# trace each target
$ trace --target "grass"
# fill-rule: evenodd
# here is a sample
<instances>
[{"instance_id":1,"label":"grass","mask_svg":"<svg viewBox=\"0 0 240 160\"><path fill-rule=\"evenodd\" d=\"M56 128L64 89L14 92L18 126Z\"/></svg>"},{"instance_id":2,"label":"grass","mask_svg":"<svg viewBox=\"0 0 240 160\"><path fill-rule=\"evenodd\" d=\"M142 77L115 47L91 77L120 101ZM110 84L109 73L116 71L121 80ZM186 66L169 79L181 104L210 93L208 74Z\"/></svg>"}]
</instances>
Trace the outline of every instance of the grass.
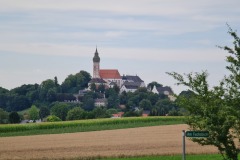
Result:
<instances>
[{"instance_id":1,"label":"grass","mask_svg":"<svg viewBox=\"0 0 240 160\"><path fill-rule=\"evenodd\" d=\"M101 160L180 160L182 159L182 155L170 155L168 156L149 156L135 157L123 158L125 157L119 158L108 158L104 159L104 158L102 159L101 157ZM219 154L202 154L198 155L186 155L186 160L221 160L224 158ZM240 156L239 157L240 159Z\"/></svg>"},{"instance_id":2,"label":"grass","mask_svg":"<svg viewBox=\"0 0 240 160\"><path fill-rule=\"evenodd\" d=\"M166 125L179 124L183 124L184 122L184 118L182 117L172 117L168 116L170 117L135 117L129 118L110 119L105 119L83 120L74 121L56 122L49 122L30 124L14 124L0 125L0 137L19 136L47 134L72 133L77 132L98 131L101 130L108 130L128 128L132 128L150 126Z\"/></svg>"}]
</instances>

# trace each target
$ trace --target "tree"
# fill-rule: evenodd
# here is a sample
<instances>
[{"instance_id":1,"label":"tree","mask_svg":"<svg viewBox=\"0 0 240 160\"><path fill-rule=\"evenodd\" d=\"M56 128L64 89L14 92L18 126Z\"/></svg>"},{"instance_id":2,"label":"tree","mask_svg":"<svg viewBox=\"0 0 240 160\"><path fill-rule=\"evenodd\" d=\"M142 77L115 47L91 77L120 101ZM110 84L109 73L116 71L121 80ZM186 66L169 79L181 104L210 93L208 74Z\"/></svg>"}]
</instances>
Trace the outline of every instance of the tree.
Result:
<instances>
[{"instance_id":1,"label":"tree","mask_svg":"<svg viewBox=\"0 0 240 160\"><path fill-rule=\"evenodd\" d=\"M94 100L92 96L87 94L85 96L84 94L83 101L83 109L88 111L93 110L94 106L95 108L94 104Z\"/></svg>"},{"instance_id":2,"label":"tree","mask_svg":"<svg viewBox=\"0 0 240 160\"><path fill-rule=\"evenodd\" d=\"M13 95L9 96L9 98L7 104L8 107L7 108L8 111L19 111L29 108L31 105L27 97L23 95Z\"/></svg>"},{"instance_id":3,"label":"tree","mask_svg":"<svg viewBox=\"0 0 240 160\"><path fill-rule=\"evenodd\" d=\"M140 107L145 110L150 110L152 108L151 101L147 99L143 99L139 104L139 108Z\"/></svg>"},{"instance_id":4,"label":"tree","mask_svg":"<svg viewBox=\"0 0 240 160\"><path fill-rule=\"evenodd\" d=\"M39 118L40 116L41 120L44 120L42 119L46 117L51 114L50 113L50 112L48 108L44 106L42 106L41 108L40 106L39 114Z\"/></svg>"},{"instance_id":5,"label":"tree","mask_svg":"<svg viewBox=\"0 0 240 160\"><path fill-rule=\"evenodd\" d=\"M72 74L67 77L64 81L61 86L62 87L62 91L65 93L75 93L79 91L81 89L87 88L88 87L88 83L91 79L91 77L89 73L85 71L79 71L81 72L74 74L76 75L72 75Z\"/></svg>"},{"instance_id":6,"label":"tree","mask_svg":"<svg viewBox=\"0 0 240 160\"><path fill-rule=\"evenodd\" d=\"M106 108L104 107L98 107L94 108L95 109L91 112L94 114L95 118L109 118L112 116L108 114L107 115Z\"/></svg>"},{"instance_id":7,"label":"tree","mask_svg":"<svg viewBox=\"0 0 240 160\"><path fill-rule=\"evenodd\" d=\"M33 120L34 123L38 118L39 120L39 112L36 106L34 105L32 105L29 111L29 117L32 121Z\"/></svg>"},{"instance_id":8,"label":"tree","mask_svg":"<svg viewBox=\"0 0 240 160\"><path fill-rule=\"evenodd\" d=\"M178 81L178 85L183 85L188 87L194 94L190 94L187 98L184 96L179 97L178 104L188 110L189 114L187 122L192 130L205 130L209 131L210 136L208 138L192 139L202 145L212 145L216 146L222 155L224 159L234 160L238 160L238 155L240 151L235 141L233 140L238 139L240 142L240 105L239 107L240 97L240 40L236 33L229 26L229 34L234 38L233 45L235 47L231 48L226 46L221 48L231 53L228 55L226 60L229 65L225 68L231 72L227 78L227 76L222 80L218 86L214 86L213 88L209 88L207 80L208 73L205 71L201 73L192 73L186 74L186 77L183 76L175 72L171 73L167 73Z\"/></svg>"},{"instance_id":9,"label":"tree","mask_svg":"<svg viewBox=\"0 0 240 160\"><path fill-rule=\"evenodd\" d=\"M69 110L69 108L68 104L64 103L55 103L51 109L51 114L56 116L60 118L61 120L65 121L66 119L67 114Z\"/></svg>"},{"instance_id":10,"label":"tree","mask_svg":"<svg viewBox=\"0 0 240 160\"><path fill-rule=\"evenodd\" d=\"M9 116L8 112L4 111L1 107L0 110L0 124L4 124L8 123L8 116Z\"/></svg>"},{"instance_id":11,"label":"tree","mask_svg":"<svg viewBox=\"0 0 240 160\"><path fill-rule=\"evenodd\" d=\"M162 87L164 85L157 83L159 82L152 81L154 82L152 82L147 85L147 89L148 88L152 90L154 87L154 86L158 87Z\"/></svg>"},{"instance_id":12,"label":"tree","mask_svg":"<svg viewBox=\"0 0 240 160\"><path fill-rule=\"evenodd\" d=\"M96 91L96 87L95 83L91 83L90 86L90 90L94 92Z\"/></svg>"},{"instance_id":13,"label":"tree","mask_svg":"<svg viewBox=\"0 0 240 160\"><path fill-rule=\"evenodd\" d=\"M103 93L105 92L105 85L104 84L100 84L98 87L98 92Z\"/></svg>"},{"instance_id":14,"label":"tree","mask_svg":"<svg viewBox=\"0 0 240 160\"><path fill-rule=\"evenodd\" d=\"M85 119L85 113L83 112L85 112L82 108L78 107L76 107L68 111L67 116L67 118L65 119L70 120L76 120Z\"/></svg>"},{"instance_id":15,"label":"tree","mask_svg":"<svg viewBox=\"0 0 240 160\"><path fill-rule=\"evenodd\" d=\"M21 120L19 114L16 112L11 112L9 115L9 122L12 123L20 123Z\"/></svg>"},{"instance_id":16,"label":"tree","mask_svg":"<svg viewBox=\"0 0 240 160\"><path fill-rule=\"evenodd\" d=\"M39 89L39 98L43 101L50 101L50 102L52 101L54 97L53 96L56 90L57 90L56 88L55 81L51 79L50 79L43 81L40 86Z\"/></svg>"}]
</instances>

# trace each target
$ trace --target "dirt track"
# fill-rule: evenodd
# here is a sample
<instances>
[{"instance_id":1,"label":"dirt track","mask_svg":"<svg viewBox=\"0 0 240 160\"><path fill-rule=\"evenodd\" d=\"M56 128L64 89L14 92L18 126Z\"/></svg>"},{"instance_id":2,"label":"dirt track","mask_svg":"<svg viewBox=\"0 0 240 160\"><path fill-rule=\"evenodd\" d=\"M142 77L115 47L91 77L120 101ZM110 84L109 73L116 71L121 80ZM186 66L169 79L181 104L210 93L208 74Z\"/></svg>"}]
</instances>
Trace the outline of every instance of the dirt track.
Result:
<instances>
[{"instance_id":1,"label":"dirt track","mask_svg":"<svg viewBox=\"0 0 240 160\"><path fill-rule=\"evenodd\" d=\"M52 159L82 157L109 156L134 155L151 155L182 154L182 130L187 129L187 125L170 125L168 126L145 127L139 128L114 130L77 133L48 135L29 136L0 138L0 159ZM186 153L213 153L217 152L216 148L208 146L201 146L186 139Z\"/></svg>"}]
</instances>

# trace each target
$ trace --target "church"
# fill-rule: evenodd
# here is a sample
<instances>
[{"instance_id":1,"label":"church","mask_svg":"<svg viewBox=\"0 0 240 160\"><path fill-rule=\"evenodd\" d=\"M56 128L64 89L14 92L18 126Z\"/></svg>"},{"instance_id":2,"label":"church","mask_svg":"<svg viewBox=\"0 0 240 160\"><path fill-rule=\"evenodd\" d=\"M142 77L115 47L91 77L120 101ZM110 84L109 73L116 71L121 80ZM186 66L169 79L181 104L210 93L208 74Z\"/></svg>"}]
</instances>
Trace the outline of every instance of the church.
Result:
<instances>
[{"instance_id":1,"label":"church","mask_svg":"<svg viewBox=\"0 0 240 160\"><path fill-rule=\"evenodd\" d=\"M146 87L144 82L139 76L135 76L123 75L122 77L117 69L100 69L100 57L97 48L96 49L93 59L93 77L91 81L89 83L89 88L92 83L96 83L95 84L97 87L102 84L105 85L106 88L111 88L115 85L116 85L120 88L120 92L126 91L127 92L132 92L136 91L139 87Z\"/></svg>"}]
</instances>

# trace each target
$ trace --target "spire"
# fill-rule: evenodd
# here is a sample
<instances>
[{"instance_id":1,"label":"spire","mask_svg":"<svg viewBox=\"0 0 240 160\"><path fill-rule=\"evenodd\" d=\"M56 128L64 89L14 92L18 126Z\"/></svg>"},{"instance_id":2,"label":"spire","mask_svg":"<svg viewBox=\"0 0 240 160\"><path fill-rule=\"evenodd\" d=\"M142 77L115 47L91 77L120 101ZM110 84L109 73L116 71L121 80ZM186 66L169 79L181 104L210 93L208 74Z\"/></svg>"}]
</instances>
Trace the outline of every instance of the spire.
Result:
<instances>
[{"instance_id":1,"label":"spire","mask_svg":"<svg viewBox=\"0 0 240 160\"><path fill-rule=\"evenodd\" d=\"M100 62L100 58L97 50L97 45L96 48L95 54L93 58L93 62Z\"/></svg>"}]
</instances>

